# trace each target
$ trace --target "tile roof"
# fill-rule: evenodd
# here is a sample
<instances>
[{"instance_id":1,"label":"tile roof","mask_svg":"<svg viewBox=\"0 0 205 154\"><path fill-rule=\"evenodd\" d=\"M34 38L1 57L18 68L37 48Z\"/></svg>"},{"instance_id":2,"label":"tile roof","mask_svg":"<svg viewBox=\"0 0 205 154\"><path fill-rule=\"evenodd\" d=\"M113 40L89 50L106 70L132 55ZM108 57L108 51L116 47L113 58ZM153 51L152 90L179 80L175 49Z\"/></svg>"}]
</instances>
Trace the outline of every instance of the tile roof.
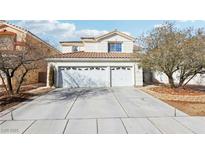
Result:
<instances>
[{"instance_id":1,"label":"tile roof","mask_svg":"<svg viewBox=\"0 0 205 154\"><path fill-rule=\"evenodd\" d=\"M109 58L107 59L114 58L125 59L129 59L133 57L134 54L132 53L114 53L98 52L90 52L78 51L80 52L64 53L58 54L48 58Z\"/></svg>"},{"instance_id":2,"label":"tile roof","mask_svg":"<svg viewBox=\"0 0 205 154\"><path fill-rule=\"evenodd\" d=\"M18 35L16 33L5 30L4 31L0 31L0 35Z\"/></svg>"}]
</instances>

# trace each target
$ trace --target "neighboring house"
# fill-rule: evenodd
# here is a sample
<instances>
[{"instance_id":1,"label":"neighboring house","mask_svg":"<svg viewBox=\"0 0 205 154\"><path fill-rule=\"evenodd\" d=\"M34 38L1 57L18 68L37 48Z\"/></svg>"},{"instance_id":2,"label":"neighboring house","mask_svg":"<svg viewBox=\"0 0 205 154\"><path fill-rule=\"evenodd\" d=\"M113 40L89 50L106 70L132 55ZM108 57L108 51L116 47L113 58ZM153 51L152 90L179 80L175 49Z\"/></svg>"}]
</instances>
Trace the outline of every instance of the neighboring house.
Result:
<instances>
[{"instance_id":1,"label":"neighboring house","mask_svg":"<svg viewBox=\"0 0 205 154\"><path fill-rule=\"evenodd\" d=\"M143 76L142 69L138 65L138 63L133 53L136 47L134 44L135 38L124 33L115 30L111 32L97 37L82 37L80 41L70 41L60 42L62 46L62 50L63 54L59 54L51 57L47 59L48 63L48 71L53 66L55 70L55 87L67 87L71 88L78 87L104 87L127 86L143 86ZM49 76L47 80L47 85L49 85Z\"/></svg>"},{"instance_id":2,"label":"neighboring house","mask_svg":"<svg viewBox=\"0 0 205 154\"><path fill-rule=\"evenodd\" d=\"M41 50L40 52L44 53L44 54L49 56L54 55L59 53L59 51L29 31L23 28L19 27L15 25L10 24L4 21L0 21L0 36L1 42L11 41L7 47L6 48L1 45L3 44L0 44L0 49L5 51L6 50L13 50L17 51L22 49L25 44L29 41L33 46L37 47ZM28 73L25 78L24 84L30 84L42 82L46 83L46 78L47 72L46 74L47 68L47 64L45 60L38 61L38 63L40 63L42 67L39 69L34 70ZM3 81L0 81L0 85L1 83Z\"/></svg>"}]
</instances>

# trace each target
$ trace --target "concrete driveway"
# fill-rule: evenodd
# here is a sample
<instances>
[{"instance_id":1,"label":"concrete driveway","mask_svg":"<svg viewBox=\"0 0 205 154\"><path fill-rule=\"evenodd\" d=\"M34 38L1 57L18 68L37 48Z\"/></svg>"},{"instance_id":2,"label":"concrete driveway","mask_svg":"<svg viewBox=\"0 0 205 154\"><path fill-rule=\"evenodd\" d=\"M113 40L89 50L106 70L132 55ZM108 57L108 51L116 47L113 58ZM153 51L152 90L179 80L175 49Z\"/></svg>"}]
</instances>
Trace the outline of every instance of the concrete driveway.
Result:
<instances>
[{"instance_id":1,"label":"concrete driveway","mask_svg":"<svg viewBox=\"0 0 205 154\"><path fill-rule=\"evenodd\" d=\"M141 91L131 87L123 87L119 88L101 88L57 89L37 98L32 101L25 102L25 104L12 112L0 117L0 133L153 133L205 133L205 118L201 117L191 117L180 111Z\"/></svg>"}]
</instances>

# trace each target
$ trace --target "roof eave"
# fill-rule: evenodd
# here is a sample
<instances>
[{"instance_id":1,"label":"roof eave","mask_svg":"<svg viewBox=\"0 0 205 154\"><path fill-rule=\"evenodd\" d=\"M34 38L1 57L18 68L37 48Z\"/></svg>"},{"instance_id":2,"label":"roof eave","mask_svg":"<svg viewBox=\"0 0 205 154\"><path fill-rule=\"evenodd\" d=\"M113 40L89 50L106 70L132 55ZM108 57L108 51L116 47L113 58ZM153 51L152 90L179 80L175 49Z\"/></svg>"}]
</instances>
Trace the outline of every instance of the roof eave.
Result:
<instances>
[{"instance_id":1,"label":"roof eave","mask_svg":"<svg viewBox=\"0 0 205 154\"><path fill-rule=\"evenodd\" d=\"M96 37L95 40L97 41L104 38L108 36L116 33L117 34L130 40L134 41L137 39L133 37L121 32L115 30L115 31L110 32L106 34Z\"/></svg>"},{"instance_id":2,"label":"roof eave","mask_svg":"<svg viewBox=\"0 0 205 154\"><path fill-rule=\"evenodd\" d=\"M83 42L81 41L64 41L66 42L61 42L59 43L63 46L71 46L75 45L84 46Z\"/></svg>"},{"instance_id":3,"label":"roof eave","mask_svg":"<svg viewBox=\"0 0 205 154\"><path fill-rule=\"evenodd\" d=\"M140 59L128 58L46 58L46 61L49 62L80 62L78 61L83 62L100 62L98 61L103 62L114 62L112 61L117 62L136 62Z\"/></svg>"}]
</instances>

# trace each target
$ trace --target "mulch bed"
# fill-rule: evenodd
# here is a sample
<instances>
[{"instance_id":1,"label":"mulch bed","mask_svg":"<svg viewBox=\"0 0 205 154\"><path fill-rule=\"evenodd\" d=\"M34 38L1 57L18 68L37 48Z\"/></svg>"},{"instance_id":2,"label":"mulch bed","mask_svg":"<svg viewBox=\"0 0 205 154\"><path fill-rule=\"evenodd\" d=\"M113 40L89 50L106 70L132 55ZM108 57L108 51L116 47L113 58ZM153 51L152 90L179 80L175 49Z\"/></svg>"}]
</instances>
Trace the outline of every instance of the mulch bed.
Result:
<instances>
[{"instance_id":1,"label":"mulch bed","mask_svg":"<svg viewBox=\"0 0 205 154\"><path fill-rule=\"evenodd\" d=\"M205 103L200 103L190 102L174 101L170 101L164 100L166 103L186 113L189 115L194 116L205 116Z\"/></svg>"},{"instance_id":2,"label":"mulch bed","mask_svg":"<svg viewBox=\"0 0 205 154\"><path fill-rule=\"evenodd\" d=\"M172 88L165 86L160 86L156 87L153 87L148 89L159 93L167 94L176 95L185 95L194 96L205 95L205 91L203 91L196 89L191 88L193 87L178 88Z\"/></svg>"},{"instance_id":3,"label":"mulch bed","mask_svg":"<svg viewBox=\"0 0 205 154\"><path fill-rule=\"evenodd\" d=\"M142 90L156 97L160 99L166 103L192 116L205 116L205 102L203 101L201 102L199 98L204 98L205 94L205 90L204 92L205 87L189 86L188 86L184 88L178 88L174 89L166 86L152 86L150 87L143 87ZM179 100L182 98L187 98L187 96L189 97L196 98L199 100L197 101L191 101L189 100L185 101ZM178 98L180 99L178 100L170 100L170 95L174 97L172 98ZM167 97L160 98L160 96L163 94L165 97L167 94ZM152 92L150 93L150 91L154 91ZM193 98L192 100L194 100Z\"/></svg>"},{"instance_id":4,"label":"mulch bed","mask_svg":"<svg viewBox=\"0 0 205 154\"><path fill-rule=\"evenodd\" d=\"M31 97L33 95L29 94L24 93L26 94L22 94L15 96L11 97L5 96L0 97L0 112L5 110L11 107L15 106L24 101L28 100L30 96Z\"/></svg>"}]
</instances>

